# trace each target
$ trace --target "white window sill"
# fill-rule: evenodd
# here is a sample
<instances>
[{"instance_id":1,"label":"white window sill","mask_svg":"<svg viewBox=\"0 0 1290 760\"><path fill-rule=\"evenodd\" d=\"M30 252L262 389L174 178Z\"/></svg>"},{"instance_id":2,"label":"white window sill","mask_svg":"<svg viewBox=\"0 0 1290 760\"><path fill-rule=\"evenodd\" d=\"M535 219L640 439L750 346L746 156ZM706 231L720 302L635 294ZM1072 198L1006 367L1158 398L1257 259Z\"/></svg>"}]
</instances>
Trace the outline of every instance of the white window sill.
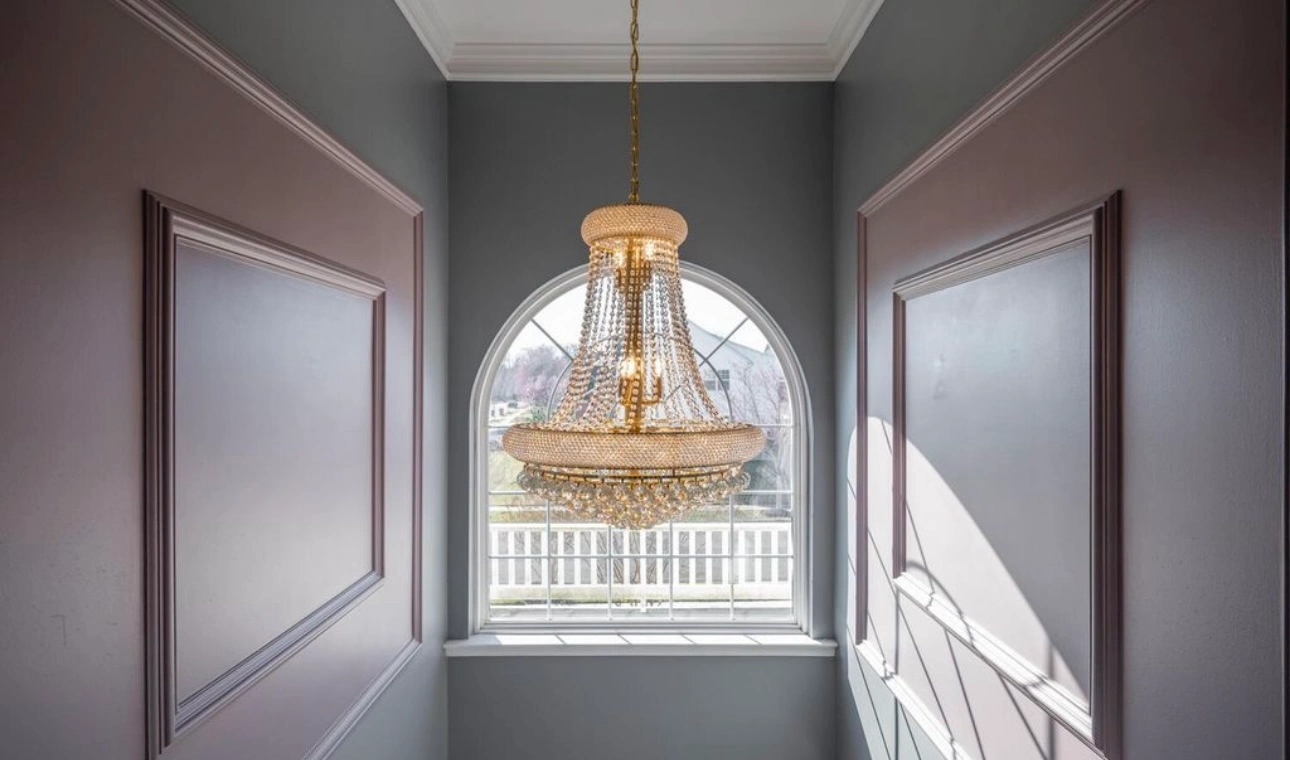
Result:
<instances>
[{"instance_id":1,"label":"white window sill","mask_svg":"<svg viewBox=\"0 0 1290 760\"><path fill-rule=\"evenodd\" d=\"M485 632L473 635L469 639L449 641L443 646L447 657L612 656L789 657L834 657L837 646L831 639L814 639L800 633L760 634L682 632L518 633Z\"/></svg>"}]
</instances>

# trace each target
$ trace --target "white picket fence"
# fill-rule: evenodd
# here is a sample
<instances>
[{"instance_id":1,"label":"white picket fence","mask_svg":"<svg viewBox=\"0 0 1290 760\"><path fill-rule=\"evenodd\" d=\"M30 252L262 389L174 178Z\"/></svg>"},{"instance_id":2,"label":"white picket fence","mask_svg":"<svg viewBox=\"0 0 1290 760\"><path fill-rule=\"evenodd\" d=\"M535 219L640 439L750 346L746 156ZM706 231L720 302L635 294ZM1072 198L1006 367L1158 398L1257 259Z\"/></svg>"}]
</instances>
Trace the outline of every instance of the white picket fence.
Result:
<instances>
[{"instance_id":1,"label":"white picket fence","mask_svg":"<svg viewBox=\"0 0 1290 760\"><path fill-rule=\"evenodd\" d=\"M612 540L603 525L562 523L551 526L549 542L544 541L545 523L492 523L489 533L489 570L493 592L520 599L544 596L548 588L553 595L577 597L580 590L612 588L612 596L669 594L677 598L708 598L719 589L726 594L732 585L740 587L741 596L778 596L791 580L793 567L791 522L734 522L733 530L730 522L684 523L645 530L613 531Z\"/></svg>"}]
</instances>

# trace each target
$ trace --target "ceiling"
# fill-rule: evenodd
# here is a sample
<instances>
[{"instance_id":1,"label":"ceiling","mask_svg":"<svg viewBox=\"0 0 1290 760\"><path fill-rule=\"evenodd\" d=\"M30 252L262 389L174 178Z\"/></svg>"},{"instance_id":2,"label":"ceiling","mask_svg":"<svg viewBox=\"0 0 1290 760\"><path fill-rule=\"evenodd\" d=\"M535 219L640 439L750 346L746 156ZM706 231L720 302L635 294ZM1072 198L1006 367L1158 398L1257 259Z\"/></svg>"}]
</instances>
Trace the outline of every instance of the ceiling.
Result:
<instances>
[{"instance_id":1,"label":"ceiling","mask_svg":"<svg viewBox=\"0 0 1290 760\"><path fill-rule=\"evenodd\" d=\"M883 0L642 0L640 12L641 79L660 81L834 80L878 9ZM628 0L395 0L425 46L448 79L486 81L576 81L627 79L629 6Z\"/></svg>"}]
</instances>

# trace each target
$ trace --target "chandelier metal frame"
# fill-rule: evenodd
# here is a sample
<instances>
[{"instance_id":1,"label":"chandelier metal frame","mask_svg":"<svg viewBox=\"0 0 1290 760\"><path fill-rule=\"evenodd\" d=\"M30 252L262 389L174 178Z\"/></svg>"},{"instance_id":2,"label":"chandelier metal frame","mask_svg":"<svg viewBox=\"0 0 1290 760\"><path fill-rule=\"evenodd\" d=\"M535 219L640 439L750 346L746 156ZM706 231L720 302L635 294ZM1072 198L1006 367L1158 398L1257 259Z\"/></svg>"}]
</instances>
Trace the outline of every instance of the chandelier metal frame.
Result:
<instances>
[{"instance_id":1,"label":"chandelier metal frame","mask_svg":"<svg viewBox=\"0 0 1290 760\"><path fill-rule=\"evenodd\" d=\"M590 251L587 293L580 343L564 396L549 420L512 426L503 436L503 449L525 465L517 481L522 488L587 518L624 528L647 528L701 506L720 503L750 484L742 465L762 451L766 438L759 427L725 420L707 393L692 350L680 282L678 250L688 235L687 222L675 209L639 201L639 0L631 0L630 115L630 183L627 203L601 207L586 215L580 232Z\"/></svg>"}]
</instances>

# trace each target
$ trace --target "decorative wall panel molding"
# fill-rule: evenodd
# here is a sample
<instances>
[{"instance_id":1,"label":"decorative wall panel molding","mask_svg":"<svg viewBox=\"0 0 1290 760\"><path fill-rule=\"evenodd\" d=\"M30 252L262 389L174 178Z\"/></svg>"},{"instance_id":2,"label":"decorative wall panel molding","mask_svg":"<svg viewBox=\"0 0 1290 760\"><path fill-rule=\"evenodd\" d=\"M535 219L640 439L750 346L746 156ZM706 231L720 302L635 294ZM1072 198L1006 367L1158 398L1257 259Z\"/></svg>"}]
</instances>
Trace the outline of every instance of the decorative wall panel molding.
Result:
<instances>
[{"instance_id":1,"label":"decorative wall panel molding","mask_svg":"<svg viewBox=\"0 0 1290 760\"><path fill-rule=\"evenodd\" d=\"M0 79L9 102L46 101L42 119L4 120L5 142L28 157L4 174L4 184L28 200L2 229L19 265L1 299L23 326L5 348L32 371L4 377L23 412L4 456L14 497L1 512L25 574L15 586L20 607L35 610L75 587L74 610L62 603L6 637L4 709L10 716L4 752L34 757L299 760L325 737L339 738L419 649L421 353L421 208L161 1L19 0L0 32L20 65ZM204 343L192 332L178 344L177 377L162 377L144 334L168 317L192 328L192 313L158 314L146 299L151 260L144 256L143 188L151 188L384 283L383 526L374 525L371 384L374 300L189 242L179 247L178 307L201 307L208 333L228 339ZM283 321L263 319L283 299L250 300L251 292L287 294L294 304L337 303L328 326L351 329L342 349L358 359L319 419L343 419L363 429L341 436L281 425L283 388L267 370L286 355L259 349L281 344ZM163 636L176 642L173 695L188 709L224 687L205 688L242 664L263 671L262 648L320 618L334 622L221 707L203 712L162 753ZM272 472L245 443L276 437L314 447L343 446L347 466L296 488L258 489ZM178 452L162 449L156 412L146 415L148 402L168 381L176 390ZM256 417L219 418L220 409L262 405L276 421L239 436L193 436ZM302 578L301 554L323 535L335 550L316 577ZM173 497L156 486L162 463L190 487ZM174 532L163 532L160 498L176 498ZM174 546L177 564L166 568L154 557L163 539ZM168 590L177 625L166 631L159 601ZM206 491L206 501L230 504L229 520L191 497ZM332 617L334 606L371 582L348 612ZM313 503L321 482L345 485L322 504ZM229 497L236 488L259 493L258 500ZM51 646L65 617L66 646ZM235 351L248 352L257 362L228 361ZM308 369L291 358L285 378ZM209 478L216 488L194 488L197 476ZM238 308L213 307L231 293ZM69 713L83 730L67 730Z\"/></svg>"},{"instance_id":2,"label":"decorative wall panel molding","mask_svg":"<svg viewBox=\"0 0 1290 760\"><path fill-rule=\"evenodd\" d=\"M154 756L326 630L379 586L385 574L384 483L385 289L380 281L149 193L145 197L146 239L147 638L150 745ZM252 652L227 651L228 642L253 645ZM251 599L275 591L282 597Z\"/></svg>"},{"instance_id":3,"label":"decorative wall panel molding","mask_svg":"<svg viewBox=\"0 0 1290 760\"><path fill-rule=\"evenodd\" d=\"M938 604L908 577L897 580L886 555L895 542L885 534L889 512L885 493L887 479L894 475L888 447L894 448L892 427L886 421L886 377L874 377L871 365L884 366L890 329L873 330L889 318L881 290L872 290L874 277L893 282L893 230L919 223L917 213L948 189L935 180L943 175L962 177L964 170L946 167L947 160L1040 89L1058 72L1077 60L1086 68L1092 48L1135 16L1148 0L1106 0L955 124L949 131L869 197L857 210L857 391L855 556L856 576L854 617L850 621L858 654L876 668L903 706L936 728L923 727L929 736L980 742L987 741L972 734L971 715L947 713L935 683L930 683L914 640L890 641L893 629L903 638L909 615L927 636L925 620L934 623L954 646L968 652L1003 681L1014 700L1007 709L1048 715L1052 724L1066 726L1056 734L1078 738L1092 754L1112 758L1122 754L1122 737L1119 545L1111 540L1088 549L1100 557L1094 568L1093 587L1104 589L1090 611L1099 623L1092 668L1101 674L1083 719L1060 721L1060 699L1039 710L1043 700L1015 685L1025 680L1032 664L1010 660L1000 642L978 635L987 632L951 604ZM1101 510L1093 536L1119 535L1109 510ZM1118 465L1118 450L1093 451L1092 460ZM881 657L882 650L896 646L903 668ZM946 244L947 224L935 225L937 244ZM953 670L943 688L956 692L964 684L953 680ZM1108 506L1119 493L1097 493L1095 497ZM1101 420L1103 431L1118 426L1118 417ZM1118 359L1118 347L1112 350L1108 335L1105 354ZM961 756L967 751L956 744L946 753ZM1104 376L1092 381L1106 387ZM879 258L875 236L883 247ZM1116 370L1099 366L1098 373Z\"/></svg>"},{"instance_id":4,"label":"decorative wall panel molding","mask_svg":"<svg viewBox=\"0 0 1290 760\"><path fill-rule=\"evenodd\" d=\"M1080 53L1123 23L1150 0L1104 0L1060 38L973 108L932 144L867 198L856 211L857 291L860 296L856 313L857 341L857 412L856 461L861 464L868 461L868 441L864 431L868 407L868 323L864 299L868 282L866 246L868 220L894 198L949 157L970 139L1007 112L1063 66L1075 59ZM868 551L866 538L869 514L866 497L868 476L866 466L856 467L857 522L857 563L861 568ZM867 639L868 584L859 582L856 589L855 619L851 621L854 643L858 644Z\"/></svg>"},{"instance_id":5,"label":"decorative wall panel molding","mask_svg":"<svg viewBox=\"0 0 1290 760\"><path fill-rule=\"evenodd\" d=\"M420 635L404 647L386 669L371 683L345 712L328 730L315 746L304 756L303 760L326 760L340 745L349 734L359 723L380 696L412 660L420 648Z\"/></svg>"},{"instance_id":6,"label":"decorative wall panel molding","mask_svg":"<svg viewBox=\"0 0 1290 760\"><path fill-rule=\"evenodd\" d=\"M391 347L397 358L406 351L411 370L409 441L394 439L386 443L391 452L406 448L410 456L410 501L399 505L399 523L389 528L372 521L372 536L393 530L392 536L407 535L410 552L399 547L394 577L410 613L409 637L330 725L307 755L312 760L323 760L342 742L384 691L412 660L422 644L422 455L424 295L423 212L420 204L357 156L278 91L161 0L111 0L153 32L207 69L254 105L276 119L407 215L412 227L408 289L411 303L395 301L392 319L407 321L413 343ZM163 690L173 675L165 670L162 648L167 631L162 613L161 556L156 551L164 537L158 532L147 535L149 553L146 610L147 744L150 756L157 757L173 737L174 723L183 722L175 705L169 729L166 725L169 696ZM369 570L304 620L269 645L271 651L281 650L283 659L304 647L313 637L298 635L307 628L321 634L327 625L314 625L321 620L334 621L366 600L364 607L386 608L397 601L381 602L382 573ZM219 702L213 701L183 725L193 727L250 686L255 679L248 679ZM161 492L148 493L148 530L159 531L166 527L158 524ZM148 449L149 490L158 487L152 472L160 472L162 451ZM149 395L166 380L149 364ZM245 663L245 670L268 673L263 659ZM147 435L160 440L155 419L147 420ZM376 611L367 624L372 625L389 616ZM379 568L386 552L373 556L372 568ZM148 312L149 329L161 315ZM288 639L299 639L295 648L281 646ZM148 234L148 245L159 244L156 234ZM406 530L401 523L405 516L411 520ZM148 205L154 214L160 201ZM149 231L158 223L148 218ZM156 336L145 336L151 346ZM148 277L159 274L149 268Z\"/></svg>"},{"instance_id":7,"label":"decorative wall panel molding","mask_svg":"<svg viewBox=\"0 0 1290 760\"><path fill-rule=\"evenodd\" d=\"M1109 757L1118 757L1120 689L1120 501L1119 194L897 282L893 300L893 574L897 589L1053 717ZM1072 615L1076 640L1091 630L1091 662L1064 678L1035 654L1025 655L1015 641L978 617L1004 605L1009 571L998 558L1000 533L981 537L974 548L966 526L955 526L939 547L942 552L981 551L956 567L953 557L926 554L929 538L956 519L981 521L994 505L957 503L962 496L945 487L910 439L913 372L923 376L918 404L936 406L922 412L924 436L949 442L971 440L986 450L972 459L971 469L988 473L993 479L972 489L1000 499L1002 533L1018 531L1040 542L1044 525L1072 524L1052 539L1027 575L1057 575L1047 587L1030 579L1032 606L1047 601L1069 608L1082 596L1091 607L1088 616ZM916 564L911 560L911 524L916 503L928 506ZM1053 623L1042 615L1036 623L1050 661L1054 658ZM974 574L984 579L974 609L962 600ZM917 322L908 316L913 308L934 296L942 299ZM912 343L922 340L933 352L914 370ZM1019 593L1012 617L1035 615ZM1058 591L1082 573L1088 582L1070 594ZM1061 555L1080 556L1091 546L1091 557L1066 568ZM917 497L910 480L914 457L919 460ZM945 399L972 390L993 396ZM1017 472L1023 449L1033 460ZM999 579L980 568L998 563ZM1026 531L1024 519L1041 523Z\"/></svg>"},{"instance_id":8,"label":"decorative wall panel molding","mask_svg":"<svg viewBox=\"0 0 1290 760\"><path fill-rule=\"evenodd\" d=\"M1104 0L1052 45L1038 55L967 113L932 144L869 196L857 211L862 216L871 216L890 200L951 155L962 145L1012 108L1061 68L1125 21L1150 0Z\"/></svg>"},{"instance_id":9,"label":"decorative wall panel molding","mask_svg":"<svg viewBox=\"0 0 1290 760\"><path fill-rule=\"evenodd\" d=\"M891 566L895 589L1051 716L1106 757L1120 757L1121 728L1120 575L1120 269L1118 249L1119 195L1113 196L898 282L893 297L893 494ZM1089 420L1090 430L1081 430L1077 422L1059 431L1040 413L1029 428L1015 419L954 428L937 433L1008 454L1006 450L978 438L1001 424L1019 447L1033 450L1047 468L1073 476L1072 500L1048 487L1055 507L1085 508L1087 533L1060 536L1074 547L1092 547L1084 595L1090 607L1084 627L1091 635L1087 680L1068 675L1063 682L1051 662L1046 666L978 619L977 613L993 613L1002 602L1010 568L1000 564L1001 578L990 578L979 596L988 609L965 609L961 602L967 570L953 566L953 557L924 555L926 537L918 539L917 565L911 562L911 457L919 458L920 500L934 510L924 531L933 536L958 515L939 515L935 501L954 502L949 509L970 522L973 517L908 438L909 343L919 336L909 334L908 310L917 300L972 285L975 289L935 311L940 321L922 321L921 328L936 336L933 345L958 344L973 356L947 356L945 347L924 358L925 386L935 386L928 400L990 381L1013 392L1006 368L1047 379L1069 373L1067 364L1045 369L1035 363L1058 352L1057 343L1079 348L1078 333L1085 329L1090 338L1085 366L1074 375L1085 378L1087 393L1073 393L1075 417ZM1059 258L1068 263L1087 263L1086 277L1059 286L1078 293L1075 321L1069 313L1000 316L1019 302L1048 308L1060 299L1042 285L1023 283L1043 303L1023 298L992 281L1038 263L1057 263ZM1055 461L1050 439L1071 436L1087 461ZM939 542L941 551L967 551L966 530L951 525L950 535ZM1006 404L1024 405L1023 395L1043 407L1064 403L1044 388L1037 394L1019 394ZM1039 346L1021 346L1006 322L1040 324L1025 334ZM973 568L998 562L994 547L983 541L986 555L964 558ZM1009 356L1014 364L983 365L988 345ZM972 470L1005 471L1016 462L982 464L989 452L973 460ZM963 422L950 411L925 412L947 426ZM963 381L961 364L977 365L978 384ZM1047 267L1042 276L1071 276L1079 267ZM1015 490L1010 481L992 481L986 489L997 494ZM997 404L969 397L959 403L993 409ZM1052 661L1051 631L1039 628ZM1045 480L1039 472L1025 472L1018 479ZM1045 565L1057 562L1057 549L1042 557ZM1045 323L1061 323L1059 333L1044 332ZM1018 498L1019 508L1048 506ZM1088 493L1077 493L1080 480L1090 485ZM1059 604L1070 605L1069 595L1058 595ZM1076 322L1081 311L1087 319L1084 329Z\"/></svg>"},{"instance_id":10,"label":"decorative wall panel molding","mask_svg":"<svg viewBox=\"0 0 1290 760\"><path fill-rule=\"evenodd\" d=\"M313 144L325 154L410 214L416 215L424 210L418 202L360 158L327 131L313 121L294 103L248 68L234 56L204 34L162 0L111 0L116 4L226 82L231 87Z\"/></svg>"},{"instance_id":11,"label":"decorative wall panel molding","mask_svg":"<svg viewBox=\"0 0 1290 760\"><path fill-rule=\"evenodd\" d=\"M856 652L876 673L883 684L891 691L904 713L927 737L946 760L974 760L967 750L949 734L941 722L896 672L883 653L872 640L866 640L855 647Z\"/></svg>"}]
</instances>

